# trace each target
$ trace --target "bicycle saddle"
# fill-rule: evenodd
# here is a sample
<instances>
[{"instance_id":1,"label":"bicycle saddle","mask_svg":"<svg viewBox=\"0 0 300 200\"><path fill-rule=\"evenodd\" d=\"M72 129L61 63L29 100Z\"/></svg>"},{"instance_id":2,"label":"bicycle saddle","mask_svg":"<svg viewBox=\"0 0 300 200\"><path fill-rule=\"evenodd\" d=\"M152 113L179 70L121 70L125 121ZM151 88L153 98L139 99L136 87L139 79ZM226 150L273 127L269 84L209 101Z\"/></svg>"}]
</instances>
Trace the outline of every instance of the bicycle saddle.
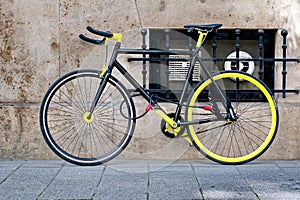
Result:
<instances>
[{"instance_id":1,"label":"bicycle saddle","mask_svg":"<svg viewBox=\"0 0 300 200\"><path fill-rule=\"evenodd\" d=\"M204 31L211 31L219 28L223 25L221 24L209 24L205 25L185 25L184 28L189 28L196 29Z\"/></svg>"}]
</instances>

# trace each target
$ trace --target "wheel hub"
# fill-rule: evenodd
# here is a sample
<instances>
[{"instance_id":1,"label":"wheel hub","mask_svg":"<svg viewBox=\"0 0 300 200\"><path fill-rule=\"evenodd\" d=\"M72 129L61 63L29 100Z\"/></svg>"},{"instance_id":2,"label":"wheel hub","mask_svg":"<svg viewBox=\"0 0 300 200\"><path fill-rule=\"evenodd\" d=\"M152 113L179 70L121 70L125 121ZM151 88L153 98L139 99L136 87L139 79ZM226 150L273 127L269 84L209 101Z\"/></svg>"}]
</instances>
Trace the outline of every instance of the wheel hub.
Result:
<instances>
[{"instance_id":1,"label":"wheel hub","mask_svg":"<svg viewBox=\"0 0 300 200\"><path fill-rule=\"evenodd\" d=\"M88 123L92 123L94 120L94 114L90 114L90 112L87 112L83 114L82 118L84 122Z\"/></svg>"},{"instance_id":2,"label":"wheel hub","mask_svg":"<svg viewBox=\"0 0 300 200\"><path fill-rule=\"evenodd\" d=\"M226 119L229 123L236 122L238 119L239 118L233 110L231 107L229 110L229 113L225 115L225 121Z\"/></svg>"}]
</instances>

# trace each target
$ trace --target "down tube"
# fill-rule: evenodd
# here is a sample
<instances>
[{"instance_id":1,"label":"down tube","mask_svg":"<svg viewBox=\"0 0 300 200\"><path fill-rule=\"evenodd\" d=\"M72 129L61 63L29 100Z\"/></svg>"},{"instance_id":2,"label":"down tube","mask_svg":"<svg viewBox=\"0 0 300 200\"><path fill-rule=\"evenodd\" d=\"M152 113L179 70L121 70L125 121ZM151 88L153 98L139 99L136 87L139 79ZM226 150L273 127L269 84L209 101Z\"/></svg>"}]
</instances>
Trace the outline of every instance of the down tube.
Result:
<instances>
[{"instance_id":1,"label":"down tube","mask_svg":"<svg viewBox=\"0 0 300 200\"><path fill-rule=\"evenodd\" d=\"M122 74L140 93L151 105L153 102L151 102L151 98L147 92L142 87L128 72L118 61L115 61L114 65ZM160 107L155 101L154 103L157 107L155 110L158 115L174 128L176 128L178 124L163 111Z\"/></svg>"},{"instance_id":2,"label":"down tube","mask_svg":"<svg viewBox=\"0 0 300 200\"><path fill-rule=\"evenodd\" d=\"M145 99L150 103L151 99L151 97L149 95L138 82L134 79L122 65L116 60L114 63L115 66L120 72L134 87L134 89L135 87Z\"/></svg>"}]
</instances>

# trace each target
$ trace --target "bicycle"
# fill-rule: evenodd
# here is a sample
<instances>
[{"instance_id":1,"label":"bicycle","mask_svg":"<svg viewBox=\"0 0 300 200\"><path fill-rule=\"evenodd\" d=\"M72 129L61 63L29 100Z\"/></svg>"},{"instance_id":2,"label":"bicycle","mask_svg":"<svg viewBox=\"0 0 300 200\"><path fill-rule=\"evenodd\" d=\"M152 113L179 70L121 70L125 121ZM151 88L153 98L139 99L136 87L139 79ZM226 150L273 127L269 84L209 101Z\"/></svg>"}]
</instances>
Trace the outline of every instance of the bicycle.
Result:
<instances>
[{"instance_id":1,"label":"bicycle","mask_svg":"<svg viewBox=\"0 0 300 200\"><path fill-rule=\"evenodd\" d=\"M161 127L163 132L170 137L183 137L206 157L218 163L235 165L247 163L257 158L267 150L273 141L277 131L279 119L277 104L269 88L259 79L249 74L239 71L222 71L215 74L211 74L199 54L202 45L209 33L221 27L223 24L210 24L206 25L188 25L183 27L198 32L198 39L195 47L192 51L190 64L179 101L169 102L177 105L174 113L166 113L159 104L160 98L141 86L120 63L117 58L121 50L122 34L99 31L88 26L86 30L104 38L100 40L92 39L82 34L78 37L87 42L99 45L105 43L106 46L110 40L115 42L113 50L108 65L101 70L86 69L73 71L62 76L52 84L46 93L42 101L40 111L40 125L43 136L49 146L60 158L77 165L98 165L109 161L121 153L126 147L131 139L134 132L137 119L144 115L137 116L133 96L125 86L112 73L116 68L135 89L135 92L142 96L148 103L144 114L151 110L155 111L162 120ZM189 82L196 62L199 63L207 78L196 85L190 93L188 99L183 98L187 95ZM234 80L237 88L229 88L227 83ZM238 89L241 84L248 86L246 90Z\"/></svg>"}]
</instances>

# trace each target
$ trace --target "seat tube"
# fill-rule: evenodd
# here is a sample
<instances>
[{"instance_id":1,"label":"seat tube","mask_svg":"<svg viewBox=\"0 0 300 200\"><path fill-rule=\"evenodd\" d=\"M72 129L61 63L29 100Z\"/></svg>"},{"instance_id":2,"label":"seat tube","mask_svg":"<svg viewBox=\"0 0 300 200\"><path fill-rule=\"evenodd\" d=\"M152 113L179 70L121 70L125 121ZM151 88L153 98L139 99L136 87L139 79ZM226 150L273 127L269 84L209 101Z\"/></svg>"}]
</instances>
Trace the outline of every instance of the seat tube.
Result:
<instances>
[{"instance_id":1,"label":"seat tube","mask_svg":"<svg viewBox=\"0 0 300 200\"><path fill-rule=\"evenodd\" d=\"M196 62L196 59L197 57L199 61L200 59L198 54L202 45L203 41L204 41L207 34L206 32L203 32L199 30L198 33L199 34L198 39L196 44L196 48L192 53L191 57L192 59L190 63L190 67L187 74L186 79L184 83L184 85L181 97L180 96L179 104L176 109L175 116L175 121L177 121L179 117L182 108L181 104L182 105L184 98L188 89L189 84L190 86L190 81L192 78L194 66Z\"/></svg>"},{"instance_id":2,"label":"seat tube","mask_svg":"<svg viewBox=\"0 0 300 200\"><path fill-rule=\"evenodd\" d=\"M175 116L175 120L176 122L179 118L180 113L182 109L182 105L187 92L190 84L190 79L192 78L192 74L194 69L194 67L196 60L194 55L198 52L200 48L197 48L195 52L193 52L192 56L192 60L191 60L189 69L185 80L181 96L179 102L179 103L176 109Z\"/></svg>"}]
</instances>

